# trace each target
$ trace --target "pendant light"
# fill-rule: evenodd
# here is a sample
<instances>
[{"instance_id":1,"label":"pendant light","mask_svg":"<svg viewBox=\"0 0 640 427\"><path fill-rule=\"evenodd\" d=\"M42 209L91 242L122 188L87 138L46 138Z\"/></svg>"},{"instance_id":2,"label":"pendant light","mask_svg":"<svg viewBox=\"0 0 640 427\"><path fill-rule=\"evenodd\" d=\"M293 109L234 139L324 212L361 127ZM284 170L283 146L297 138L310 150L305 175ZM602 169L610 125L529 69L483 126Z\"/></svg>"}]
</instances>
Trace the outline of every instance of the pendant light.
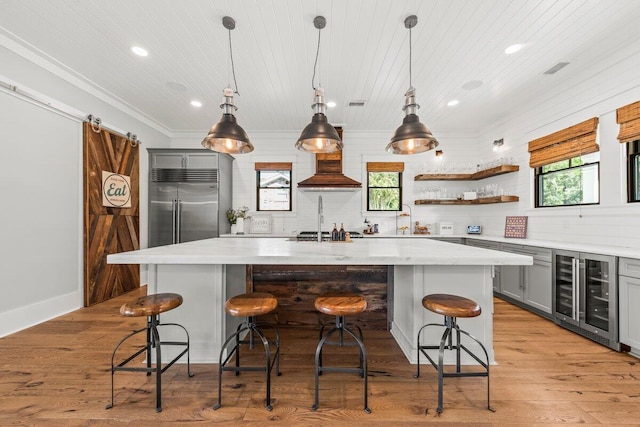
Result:
<instances>
[{"instance_id":1,"label":"pendant light","mask_svg":"<svg viewBox=\"0 0 640 427\"><path fill-rule=\"evenodd\" d=\"M248 135L237 123L234 113L237 109L233 102L233 97L234 93L238 94L233 60L231 40L231 32L235 27L235 22L233 18L226 16L222 19L223 26L229 31L229 43L230 61L235 87L235 91L229 87L225 88L223 92L224 98L224 102L219 106L223 111L223 115L219 122L215 124L211 127L207 136L202 140L202 146L213 151L232 154L243 154L251 152L255 149L249 139Z\"/></svg>"},{"instance_id":2,"label":"pendant light","mask_svg":"<svg viewBox=\"0 0 640 427\"><path fill-rule=\"evenodd\" d=\"M295 146L300 150L316 153L328 153L341 150L343 146L342 142L335 128L329 123L325 114L326 108L326 104L324 104L324 91L318 84L317 88L314 83L320 47L320 32L326 25L326 19L322 16L316 16L313 21L315 29L318 29L318 40L316 56L312 81L312 85L314 93L314 102L312 106L314 113L311 123L304 128Z\"/></svg>"},{"instance_id":3,"label":"pendant light","mask_svg":"<svg viewBox=\"0 0 640 427\"><path fill-rule=\"evenodd\" d=\"M403 108L405 112L405 117L401 126L397 128L390 142L386 148L387 152L395 154L415 154L427 151L436 148L439 144L427 126L421 123L417 115L417 111L420 107L416 102L416 91L412 84L412 79L411 58L412 54L411 37L411 30L417 23L417 16L411 15L406 18L404 22L405 28L409 28L409 43L410 47L409 68L410 86L405 95L405 104Z\"/></svg>"}]
</instances>

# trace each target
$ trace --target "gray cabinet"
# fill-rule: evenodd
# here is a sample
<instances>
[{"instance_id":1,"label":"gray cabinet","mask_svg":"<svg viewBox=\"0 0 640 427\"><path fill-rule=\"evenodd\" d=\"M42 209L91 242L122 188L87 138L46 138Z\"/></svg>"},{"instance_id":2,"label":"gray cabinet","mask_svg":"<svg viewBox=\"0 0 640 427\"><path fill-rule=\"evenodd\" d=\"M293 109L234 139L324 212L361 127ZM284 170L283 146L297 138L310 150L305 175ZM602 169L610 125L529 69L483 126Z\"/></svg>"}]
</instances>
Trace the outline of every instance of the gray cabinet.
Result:
<instances>
[{"instance_id":1,"label":"gray cabinet","mask_svg":"<svg viewBox=\"0 0 640 427\"><path fill-rule=\"evenodd\" d=\"M153 149L153 151L150 150L150 161L152 169L217 169L219 157L218 153L200 149L194 150Z\"/></svg>"},{"instance_id":2,"label":"gray cabinet","mask_svg":"<svg viewBox=\"0 0 640 427\"><path fill-rule=\"evenodd\" d=\"M633 354L640 355L640 310L637 309L640 307L640 260L625 258L619 258L619 341L629 346Z\"/></svg>"},{"instance_id":3,"label":"gray cabinet","mask_svg":"<svg viewBox=\"0 0 640 427\"><path fill-rule=\"evenodd\" d=\"M513 244L503 243L500 249L507 252L533 256L533 266L502 266L500 278L500 294L522 303L548 315L552 315L552 249Z\"/></svg>"}]
</instances>

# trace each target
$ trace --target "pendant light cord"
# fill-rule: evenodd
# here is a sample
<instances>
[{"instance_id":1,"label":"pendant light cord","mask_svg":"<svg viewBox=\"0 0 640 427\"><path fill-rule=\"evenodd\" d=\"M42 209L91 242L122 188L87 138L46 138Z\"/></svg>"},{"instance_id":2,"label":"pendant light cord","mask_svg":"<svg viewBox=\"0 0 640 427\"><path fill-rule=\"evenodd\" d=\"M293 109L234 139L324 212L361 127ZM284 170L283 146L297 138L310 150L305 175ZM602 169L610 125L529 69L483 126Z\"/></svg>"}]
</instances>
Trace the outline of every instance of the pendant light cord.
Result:
<instances>
[{"instance_id":1,"label":"pendant light cord","mask_svg":"<svg viewBox=\"0 0 640 427\"><path fill-rule=\"evenodd\" d=\"M414 87L412 85L412 29L410 26L409 31L409 36L410 54L409 58L410 62L409 61L410 80L410 87Z\"/></svg>"},{"instance_id":2,"label":"pendant light cord","mask_svg":"<svg viewBox=\"0 0 640 427\"><path fill-rule=\"evenodd\" d=\"M314 82L315 80L316 72L316 68L318 61L320 45L320 42L321 30L319 27L318 32L318 39L316 55L314 65L314 70L312 80L312 88L316 91L316 87Z\"/></svg>"},{"instance_id":3,"label":"pendant light cord","mask_svg":"<svg viewBox=\"0 0 640 427\"><path fill-rule=\"evenodd\" d=\"M236 79L234 63L233 59L233 55L231 39L231 29L228 29L229 41L229 49L231 62L231 66L234 83L235 88L234 93L238 95L239 96L240 95L238 91L237 83Z\"/></svg>"}]
</instances>

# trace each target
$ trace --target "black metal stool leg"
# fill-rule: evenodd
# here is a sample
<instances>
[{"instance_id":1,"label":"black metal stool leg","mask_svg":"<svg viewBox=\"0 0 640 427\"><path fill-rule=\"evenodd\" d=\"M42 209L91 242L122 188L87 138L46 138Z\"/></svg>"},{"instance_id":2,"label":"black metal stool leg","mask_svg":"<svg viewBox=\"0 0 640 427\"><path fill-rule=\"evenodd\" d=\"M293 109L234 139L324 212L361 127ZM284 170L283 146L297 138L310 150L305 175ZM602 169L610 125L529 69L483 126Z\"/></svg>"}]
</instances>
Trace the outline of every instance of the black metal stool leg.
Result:
<instances>
[{"instance_id":1,"label":"black metal stool leg","mask_svg":"<svg viewBox=\"0 0 640 427\"><path fill-rule=\"evenodd\" d=\"M438 363L438 405L437 410L438 414L442 413L443 409L443 388L444 368L443 364L445 343L447 339L451 340L451 331L450 327L447 327L444 332L440 342L439 350ZM449 340L449 346L451 343Z\"/></svg>"},{"instance_id":2,"label":"black metal stool leg","mask_svg":"<svg viewBox=\"0 0 640 427\"><path fill-rule=\"evenodd\" d=\"M238 351L239 347L238 338L241 333L245 331L250 329L250 327L244 323L239 325L235 333L231 335L226 339L221 348L219 356L218 377L218 402L214 404L213 409L216 410L221 407L222 381L222 374L225 365L234 354ZM236 343L231 351L223 361L224 352L229 344L234 338L236 341ZM237 365L235 369L239 369Z\"/></svg>"},{"instance_id":3,"label":"black metal stool leg","mask_svg":"<svg viewBox=\"0 0 640 427\"><path fill-rule=\"evenodd\" d=\"M259 328L257 328L255 324L252 324L250 328L251 332L249 333L256 333L262 342L265 350L266 364L265 363L266 385L266 393L265 406L268 411L271 411L273 408L271 404L270 383L272 367L271 360L271 355L269 343L268 341Z\"/></svg>"},{"instance_id":4,"label":"black metal stool leg","mask_svg":"<svg viewBox=\"0 0 640 427\"><path fill-rule=\"evenodd\" d=\"M151 334L153 346L155 346L156 354L156 363L155 367L156 379L156 412L162 412L161 395L161 377L162 373L161 358L161 348L159 335L157 330L156 323L157 319L153 319L151 326Z\"/></svg>"},{"instance_id":5,"label":"black metal stool leg","mask_svg":"<svg viewBox=\"0 0 640 427\"><path fill-rule=\"evenodd\" d=\"M322 336L316 348L315 359L315 372L314 403L311 409L314 411L318 409L319 405L319 377L322 373L322 370L330 370L338 372L350 372L359 373L364 380L364 412L371 413L368 403L368 367L366 351L361 337L363 332L358 328L360 337L345 326L344 316L336 316L336 326L328 332ZM322 366L321 358L323 346L326 344L328 339L336 332L338 333L338 341L330 343L335 345L344 346L344 332L347 332L353 339L359 348L359 355L360 359L358 368L326 368Z\"/></svg>"}]
</instances>

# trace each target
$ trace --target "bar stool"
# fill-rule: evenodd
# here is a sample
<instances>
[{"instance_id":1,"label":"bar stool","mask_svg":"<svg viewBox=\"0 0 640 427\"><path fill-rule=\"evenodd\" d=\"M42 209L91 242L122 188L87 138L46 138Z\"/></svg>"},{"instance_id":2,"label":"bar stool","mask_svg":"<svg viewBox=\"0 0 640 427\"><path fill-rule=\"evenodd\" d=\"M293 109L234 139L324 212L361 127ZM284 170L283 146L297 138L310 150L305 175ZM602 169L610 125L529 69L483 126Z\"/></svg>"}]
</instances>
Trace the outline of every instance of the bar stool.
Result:
<instances>
[{"instance_id":1,"label":"bar stool","mask_svg":"<svg viewBox=\"0 0 640 427\"><path fill-rule=\"evenodd\" d=\"M489 376L489 357L484 345L477 339L465 331L460 329L456 322L457 317L469 318L481 315L481 308L475 301L459 296L447 294L432 294L424 297L422 301L423 307L435 313L444 315L444 324L428 323L419 330L417 337L417 373L413 376L417 379L420 375L420 353L424 355L438 372L438 404L437 411L439 415L443 410L443 377L487 377L487 409L496 412L490 405ZM429 326L446 327L439 345L426 346L420 345L420 336L422 331ZM461 350L463 350L486 370L483 372L461 372ZM443 363L445 346L450 350L456 350L456 371L445 373L443 369ZM478 344L484 353L486 362L482 360L461 343L461 334L465 335ZM430 349L439 349L437 365L426 351ZM456 344L452 344L453 328L456 332Z\"/></svg>"},{"instance_id":2,"label":"bar stool","mask_svg":"<svg viewBox=\"0 0 640 427\"><path fill-rule=\"evenodd\" d=\"M361 329L357 326L358 334L348 327L345 321L345 316L364 312L367 307L367 302L363 296L353 293L328 293L316 297L314 304L316 309L324 314L336 316L335 326L324 334L325 325L321 328L319 342L316 349L315 358L315 400L312 410L317 410L319 406L319 376L324 372L358 373L364 380L364 409L365 413L371 413L368 404L368 378L367 357ZM360 351L359 368L335 367L327 367L322 365L322 349L325 344L343 346L358 346ZM354 342L343 340L345 332L353 338ZM327 341L334 333L338 334L337 341Z\"/></svg>"},{"instance_id":3,"label":"bar stool","mask_svg":"<svg viewBox=\"0 0 640 427\"><path fill-rule=\"evenodd\" d=\"M235 332L228 337L221 348L219 362L218 395L218 402L213 406L214 411L221 407L222 371L234 371L236 376L242 371L266 371L266 395L265 406L267 410L272 411L270 388L272 370L275 363L277 376L281 375L279 367L280 343L280 336L278 328L274 325L267 325L274 327L276 337L275 341L269 341L259 327L267 324L256 323L256 316L267 314L276 309L278 304L277 299L269 293L255 293L236 295L225 302L225 311L233 317L247 317L246 321L240 324ZM249 344L249 348L253 350L255 334L259 337L264 347L266 359L265 366L240 366L240 344ZM234 339L235 343L223 362L224 353L227 347ZM235 366L227 367L226 365L235 353ZM275 354L272 362L270 345L275 346ZM248 339L239 339L244 332L248 332Z\"/></svg>"},{"instance_id":4,"label":"bar stool","mask_svg":"<svg viewBox=\"0 0 640 427\"><path fill-rule=\"evenodd\" d=\"M183 300L181 295L173 293L159 293L140 297L123 304L120 309L120 314L129 317L147 316L147 326L132 332L121 340L113 351L111 361L111 403L107 405L106 410L114 407L114 375L116 371L125 371L146 372L148 377L154 372L156 376L156 412L162 411L161 398L161 375L186 353L187 357L187 370L189 378L194 376L190 369L189 350L189 335L185 327L176 323L160 323L159 314L174 309L182 304ZM141 348L118 364L114 364L116 353L122 344L130 338L142 332L146 332L146 343ZM159 326L176 326L184 330L186 337L186 342L166 341L161 341L158 331ZM166 345L186 347L168 363L162 368L161 348ZM125 366L140 355L146 352L146 367L131 367ZM151 368L152 348L155 348L155 366Z\"/></svg>"}]
</instances>

